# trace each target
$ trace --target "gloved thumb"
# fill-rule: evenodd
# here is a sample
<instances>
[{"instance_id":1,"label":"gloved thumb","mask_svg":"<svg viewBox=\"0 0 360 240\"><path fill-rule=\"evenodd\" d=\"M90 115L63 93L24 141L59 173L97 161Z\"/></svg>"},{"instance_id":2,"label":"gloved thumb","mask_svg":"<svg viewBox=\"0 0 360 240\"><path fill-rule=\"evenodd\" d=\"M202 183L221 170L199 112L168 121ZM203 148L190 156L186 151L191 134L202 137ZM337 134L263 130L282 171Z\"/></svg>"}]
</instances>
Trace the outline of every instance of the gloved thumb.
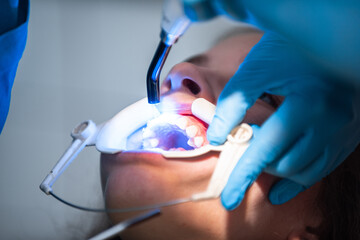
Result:
<instances>
[{"instance_id":1,"label":"gloved thumb","mask_svg":"<svg viewBox=\"0 0 360 240\"><path fill-rule=\"evenodd\" d=\"M306 189L305 187L293 181L286 179L282 179L273 186L272 187L269 193L269 201L273 204L275 205L279 205L284 203L290 200Z\"/></svg>"}]
</instances>

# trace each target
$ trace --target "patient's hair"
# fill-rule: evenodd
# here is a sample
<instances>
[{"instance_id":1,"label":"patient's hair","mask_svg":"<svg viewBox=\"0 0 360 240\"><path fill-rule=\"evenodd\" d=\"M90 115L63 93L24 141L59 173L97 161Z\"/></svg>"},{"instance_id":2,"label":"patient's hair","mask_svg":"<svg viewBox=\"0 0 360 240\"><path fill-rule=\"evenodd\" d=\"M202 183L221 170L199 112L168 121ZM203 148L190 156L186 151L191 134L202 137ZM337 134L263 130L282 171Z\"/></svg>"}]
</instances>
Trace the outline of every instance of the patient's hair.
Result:
<instances>
[{"instance_id":1,"label":"patient's hair","mask_svg":"<svg viewBox=\"0 0 360 240\"><path fill-rule=\"evenodd\" d=\"M320 211L322 215L322 221L319 227L315 229L309 229L309 231L318 235L320 240L360 240L360 144L351 155L337 168L329 175L323 179L317 199L317 207Z\"/></svg>"}]
</instances>

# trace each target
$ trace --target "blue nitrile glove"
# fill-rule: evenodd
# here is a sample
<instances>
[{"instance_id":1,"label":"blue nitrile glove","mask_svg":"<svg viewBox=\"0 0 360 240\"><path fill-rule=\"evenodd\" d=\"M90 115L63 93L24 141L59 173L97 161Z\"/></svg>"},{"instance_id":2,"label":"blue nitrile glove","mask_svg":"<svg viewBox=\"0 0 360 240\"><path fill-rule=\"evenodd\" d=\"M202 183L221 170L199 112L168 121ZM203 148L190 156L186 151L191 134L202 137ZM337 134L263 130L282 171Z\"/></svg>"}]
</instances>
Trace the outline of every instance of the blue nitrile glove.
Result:
<instances>
[{"instance_id":1,"label":"blue nitrile glove","mask_svg":"<svg viewBox=\"0 0 360 240\"><path fill-rule=\"evenodd\" d=\"M184 2L185 12L192 21L208 20L209 16L222 15L253 24L263 29L267 29L281 34L298 46L308 51L307 53L318 66L325 68L328 72L332 72L344 76L336 80L343 82L348 80L360 86L360 30L360 1L348 0L334 1L314 0L308 1L258 0L181 0Z\"/></svg>"},{"instance_id":2,"label":"blue nitrile glove","mask_svg":"<svg viewBox=\"0 0 360 240\"><path fill-rule=\"evenodd\" d=\"M233 18L237 20L244 21L248 18L248 12L244 8L242 1L233 1L211 0L182 0L184 5L184 9L187 16L190 20L194 22L201 21L205 21L213 18L219 15L226 15Z\"/></svg>"},{"instance_id":3,"label":"blue nitrile glove","mask_svg":"<svg viewBox=\"0 0 360 240\"><path fill-rule=\"evenodd\" d=\"M316 73L311 68L284 39L275 34L268 32L250 52L235 74L226 85L218 100L215 117L209 127L207 134L210 144L220 144L224 142L231 129L243 119L247 109L251 107L259 96L264 92L285 96L285 100L275 113L262 125L248 149L239 161L230 178L221 196L223 205L228 209L233 209L239 205L247 189L264 170L269 173L284 178L273 186L269 194L270 201L274 204L284 203L315 183L335 169L355 148L360 143L360 91L359 87L342 84L338 81L333 81L325 76L320 77L320 73Z\"/></svg>"},{"instance_id":4,"label":"blue nitrile glove","mask_svg":"<svg viewBox=\"0 0 360 240\"><path fill-rule=\"evenodd\" d=\"M11 95L11 91L17 68L25 46L27 31L27 23L28 1L26 0L4 0L0 0L0 134L3 127L8 113Z\"/></svg>"}]
</instances>

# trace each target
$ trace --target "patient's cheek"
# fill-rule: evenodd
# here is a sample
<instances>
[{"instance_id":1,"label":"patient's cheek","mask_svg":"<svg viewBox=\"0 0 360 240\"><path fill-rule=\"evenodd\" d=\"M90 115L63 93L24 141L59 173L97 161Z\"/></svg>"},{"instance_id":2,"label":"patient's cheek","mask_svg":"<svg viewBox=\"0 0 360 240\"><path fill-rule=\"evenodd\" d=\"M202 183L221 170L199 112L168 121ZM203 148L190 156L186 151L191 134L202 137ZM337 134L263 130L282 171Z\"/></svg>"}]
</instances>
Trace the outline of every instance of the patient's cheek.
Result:
<instances>
[{"instance_id":1,"label":"patient's cheek","mask_svg":"<svg viewBox=\"0 0 360 240\"><path fill-rule=\"evenodd\" d=\"M129 166L122 169L116 170L111 173L108 178L106 187L105 191L106 203L110 208L124 208L128 207L141 206L145 204L150 204L157 203L161 200L166 199L166 189L165 182L161 181L157 178L155 176L154 172L144 168L137 166ZM169 178L168 181L170 183L173 181Z\"/></svg>"},{"instance_id":2,"label":"patient's cheek","mask_svg":"<svg viewBox=\"0 0 360 240\"><path fill-rule=\"evenodd\" d=\"M117 165L108 166L109 170L104 190L105 198L108 207L120 207L139 206L151 204L173 200L179 198L187 198L194 194L205 190L217 161L218 154L214 153L210 153L201 157L190 159L172 160L164 159L158 162L150 157L142 159L132 159L128 161L122 161ZM123 154L128 156L131 154Z\"/></svg>"}]
</instances>

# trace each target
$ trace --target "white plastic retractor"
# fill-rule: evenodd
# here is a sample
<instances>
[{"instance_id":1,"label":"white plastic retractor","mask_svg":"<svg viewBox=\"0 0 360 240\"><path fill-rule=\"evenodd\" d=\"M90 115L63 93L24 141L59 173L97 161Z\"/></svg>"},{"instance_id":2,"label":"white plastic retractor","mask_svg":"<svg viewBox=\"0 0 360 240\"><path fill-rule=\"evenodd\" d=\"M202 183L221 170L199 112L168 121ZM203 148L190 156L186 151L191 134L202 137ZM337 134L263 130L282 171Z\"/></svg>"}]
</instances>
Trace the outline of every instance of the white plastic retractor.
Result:
<instances>
[{"instance_id":1,"label":"white plastic retractor","mask_svg":"<svg viewBox=\"0 0 360 240\"><path fill-rule=\"evenodd\" d=\"M226 185L231 173L239 160L248 147L253 134L252 127L244 123L234 129L227 139L220 154L217 164L213 173L206 191L194 195L190 198L194 201L197 201L206 199L210 199L219 197L223 190Z\"/></svg>"}]
</instances>

